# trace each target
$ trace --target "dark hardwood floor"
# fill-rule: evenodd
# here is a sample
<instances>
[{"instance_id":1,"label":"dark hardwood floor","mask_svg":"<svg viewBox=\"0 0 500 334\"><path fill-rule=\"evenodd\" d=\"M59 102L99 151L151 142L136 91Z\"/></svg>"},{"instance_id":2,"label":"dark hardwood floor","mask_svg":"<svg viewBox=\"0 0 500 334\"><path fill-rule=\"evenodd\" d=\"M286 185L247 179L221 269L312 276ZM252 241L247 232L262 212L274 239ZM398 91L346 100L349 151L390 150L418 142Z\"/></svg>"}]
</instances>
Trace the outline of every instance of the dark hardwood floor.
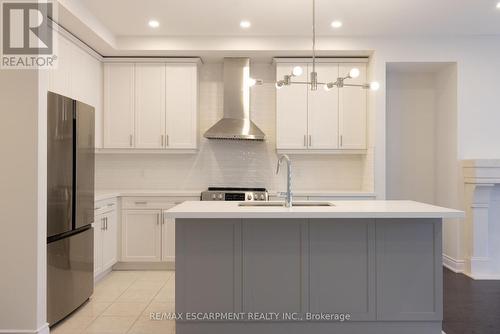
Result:
<instances>
[{"instance_id":1,"label":"dark hardwood floor","mask_svg":"<svg viewBox=\"0 0 500 334\"><path fill-rule=\"evenodd\" d=\"M479 281L473 280L466 276L461 274L456 274L447 269L444 269L444 314L443 331L447 334L500 334L500 281Z\"/></svg>"}]
</instances>

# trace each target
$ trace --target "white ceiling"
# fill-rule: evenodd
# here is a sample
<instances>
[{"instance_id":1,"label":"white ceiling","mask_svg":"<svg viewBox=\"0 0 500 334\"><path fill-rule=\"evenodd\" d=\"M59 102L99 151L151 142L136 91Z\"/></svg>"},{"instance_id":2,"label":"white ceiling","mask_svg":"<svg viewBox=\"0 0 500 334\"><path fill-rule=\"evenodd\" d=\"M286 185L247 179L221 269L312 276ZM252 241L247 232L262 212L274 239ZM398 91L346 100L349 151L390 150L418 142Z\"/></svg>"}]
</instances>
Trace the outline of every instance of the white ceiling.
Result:
<instances>
[{"instance_id":1,"label":"white ceiling","mask_svg":"<svg viewBox=\"0 0 500 334\"><path fill-rule=\"evenodd\" d=\"M105 26L117 37L130 36L309 36L311 28L311 0L79 0L83 5ZM495 8L498 0L316 0L317 12L317 34L325 36L452 36L475 35L500 35L500 10ZM335 30L330 27L330 22L335 19L341 20L344 24L342 28ZM149 28L147 23L152 17L160 22L160 27L156 29ZM253 23L250 29L244 30L239 27L239 22L244 19Z\"/></svg>"}]
</instances>

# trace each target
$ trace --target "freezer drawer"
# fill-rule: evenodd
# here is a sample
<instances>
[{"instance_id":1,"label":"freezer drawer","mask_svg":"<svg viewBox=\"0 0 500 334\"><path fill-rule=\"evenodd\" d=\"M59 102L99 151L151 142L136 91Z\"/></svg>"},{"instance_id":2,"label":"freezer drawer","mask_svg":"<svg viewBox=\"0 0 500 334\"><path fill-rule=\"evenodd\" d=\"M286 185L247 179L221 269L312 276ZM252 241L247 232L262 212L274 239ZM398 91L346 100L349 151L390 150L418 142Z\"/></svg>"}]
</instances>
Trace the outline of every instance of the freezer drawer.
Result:
<instances>
[{"instance_id":1,"label":"freezer drawer","mask_svg":"<svg viewBox=\"0 0 500 334\"><path fill-rule=\"evenodd\" d=\"M47 244L47 318L50 326L61 320L85 302L90 297L93 292L93 227L83 231Z\"/></svg>"}]
</instances>

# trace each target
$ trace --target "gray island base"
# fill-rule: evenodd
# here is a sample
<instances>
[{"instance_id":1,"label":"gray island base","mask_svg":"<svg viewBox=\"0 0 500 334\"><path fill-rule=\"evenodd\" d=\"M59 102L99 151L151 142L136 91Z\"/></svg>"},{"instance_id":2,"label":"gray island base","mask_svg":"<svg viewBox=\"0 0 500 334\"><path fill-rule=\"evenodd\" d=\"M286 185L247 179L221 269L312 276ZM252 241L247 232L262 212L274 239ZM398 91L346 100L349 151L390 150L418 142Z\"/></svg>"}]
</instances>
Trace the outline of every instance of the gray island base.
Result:
<instances>
[{"instance_id":1,"label":"gray island base","mask_svg":"<svg viewBox=\"0 0 500 334\"><path fill-rule=\"evenodd\" d=\"M184 319L176 321L176 334L301 334L305 333L324 334L441 334L443 314L442 291L442 217L371 218L304 218L296 218L290 214L284 218L248 218L243 215L231 218L226 212L216 219L205 213L206 218L191 214L182 215L180 207L177 212L165 212L172 217L176 217L176 313L184 314ZM205 320L202 318L216 315L226 317L242 313L243 320ZM333 315L349 317L346 321L325 320L322 316ZM248 320L249 313L254 317L269 317L267 319ZM308 315L318 318L308 321L304 318ZM185 320L188 313L192 320Z\"/></svg>"}]
</instances>

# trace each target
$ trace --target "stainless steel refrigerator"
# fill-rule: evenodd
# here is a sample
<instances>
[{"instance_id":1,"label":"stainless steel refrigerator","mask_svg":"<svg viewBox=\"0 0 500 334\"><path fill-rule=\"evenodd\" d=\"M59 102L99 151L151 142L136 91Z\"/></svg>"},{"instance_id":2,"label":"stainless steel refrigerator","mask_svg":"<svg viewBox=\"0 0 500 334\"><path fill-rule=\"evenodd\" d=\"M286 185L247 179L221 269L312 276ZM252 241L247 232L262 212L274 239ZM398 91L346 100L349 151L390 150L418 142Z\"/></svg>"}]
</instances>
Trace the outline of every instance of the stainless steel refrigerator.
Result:
<instances>
[{"instance_id":1,"label":"stainless steel refrigerator","mask_svg":"<svg viewBox=\"0 0 500 334\"><path fill-rule=\"evenodd\" d=\"M93 292L93 230L92 225L94 217L94 108L78 101L50 92L48 96L47 123L47 289L47 317L50 325L57 323L85 302Z\"/></svg>"}]
</instances>

